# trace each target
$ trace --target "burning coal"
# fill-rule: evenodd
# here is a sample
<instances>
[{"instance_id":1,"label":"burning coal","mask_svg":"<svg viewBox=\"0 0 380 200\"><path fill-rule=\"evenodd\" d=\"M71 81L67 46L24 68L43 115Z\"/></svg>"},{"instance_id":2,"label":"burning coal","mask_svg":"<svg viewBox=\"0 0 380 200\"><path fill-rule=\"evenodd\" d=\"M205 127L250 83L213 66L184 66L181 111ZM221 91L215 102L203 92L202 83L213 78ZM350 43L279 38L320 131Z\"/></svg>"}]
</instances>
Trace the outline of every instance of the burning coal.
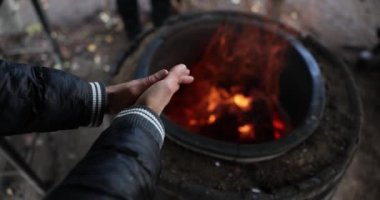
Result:
<instances>
[{"instance_id":1,"label":"burning coal","mask_svg":"<svg viewBox=\"0 0 380 200\"><path fill-rule=\"evenodd\" d=\"M287 42L276 34L257 27L246 27L231 25L221 25L215 32L206 46L198 62L190 66L192 73L196 80L194 83L181 89L177 95L175 95L165 113L170 119L194 133L220 140L238 143L260 143L279 139L288 133L291 129L289 118L281 107L278 99L280 91L279 87L280 75L284 67L286 53L288 46Z\"/></svg>"}]
</instances>

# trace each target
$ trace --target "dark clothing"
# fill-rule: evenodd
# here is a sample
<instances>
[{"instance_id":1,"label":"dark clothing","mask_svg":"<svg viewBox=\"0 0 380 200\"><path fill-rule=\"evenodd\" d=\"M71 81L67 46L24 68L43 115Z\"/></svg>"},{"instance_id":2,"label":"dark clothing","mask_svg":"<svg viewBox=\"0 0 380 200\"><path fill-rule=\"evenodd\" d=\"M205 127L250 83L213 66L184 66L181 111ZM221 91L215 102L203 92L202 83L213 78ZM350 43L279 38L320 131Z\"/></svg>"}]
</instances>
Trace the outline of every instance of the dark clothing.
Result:
<instances>
[{"instance_id":1,"label":"dark clothing","mask_svg":"<svg viewBox=\"0 0 380 200\"><path fill-rule=\"evenodd\" d=\"M76 199L84 200L103 199L129 199L133 200L144 199L150 200L154 198L155 187L159 176L160 162L160 149L158 141L154 138L158 136L154 125L150 123L143 117L132 113L130 116L117 117L109 128L100 136L87 154L61 184L49 195L47 199L57 200Z\"/></svg>"},{"instance_id":2,"label":"dark clothing","mask_svg":"<svg viewBox=\"0 0 380 200\"><path fill-rule=\"evenodd\" d=\"M118 11L122 19L129 39L135 39L142 29L140 21L139 14L138 4L137 0L116 0ZM171 9L170 0L151 0L152 12L152 19L154 26L158 27L162 25L165 20L169 17L171 13Z\"/></svg>"},{"instance_id":3,"label":"dark clothing","mask_svg":"<svg viewBox=\"0 0 380 200\"><path fill-rule=\"evenodd\" d=\"M76 128L80 126L97 125L101 123L104 112L105 98L104 87L97 83L95 84L101 87L93 93L92 88L93 83L90 84L74 76L61 71L42 67L32 67L27 65L7 62L0 60L0 135L10 135L30 132L35 131L41 132ZM100 105L93 105L93 99L96 98L96 104L100 96ZM93 112L93 106L98 110Z\"/></svg>"},{"instance_id":4,"label":"dark clothing","mask_svg":"<svg viewBox=\"0 0 380 200\"><path fill-rule=\"evenodd\" d=\"M171 12L171 7L170 0L151 0L152 12L152 19L154 26L158 27L162 25L166 19L170 16Z\"/></svg>"},{"instance_id":5,"label":"dark clothing","mask_svg":"<svg viewBox=\"0 0 380 200\"><path fill-rule=\"evenodd\" d=\"M137 37L137 36L141 31L142 29L139 17L138 4L137 0L118 0L116 1L117 5L117 8L124 25L125 30L129 39L133 39Z\"/></svg>"},{"instance_id":6,"label":"dark clothing","mask_svg":"<svg viewBox=\"0 0 380 200\"><path fill-rule=\"evenodd\" d=\"M79 199L84 200L91 199L150 199L154 198L155 185L159 175L160 163L159 153L164 139L164 130L159 117L145 107L131 107L119 113L109 128L104 131L96 141L87 154L62 182L45 199ZM0 60L0 135L3 136L35 131L41 132L75 128L88 125L99 125L102 121L106 100L104 86L98 83L87 83L72 75L56 70L40 67L33 67L26 65L7 62Z\"/></svg>"}]
</instances>

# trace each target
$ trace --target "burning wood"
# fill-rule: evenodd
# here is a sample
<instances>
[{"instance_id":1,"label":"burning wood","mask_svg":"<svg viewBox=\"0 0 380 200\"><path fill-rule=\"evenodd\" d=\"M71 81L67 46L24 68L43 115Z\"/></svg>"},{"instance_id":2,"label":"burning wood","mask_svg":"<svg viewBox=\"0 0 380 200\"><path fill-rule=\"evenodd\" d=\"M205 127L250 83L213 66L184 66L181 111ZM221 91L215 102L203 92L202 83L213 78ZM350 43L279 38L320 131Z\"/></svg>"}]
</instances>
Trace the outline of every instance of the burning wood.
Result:
<instances>
[{"instance_id":1,"label":"burning wood","mask_svg":"<svg viewBox=\"0 0 380 200\"><path fill-rule=\"evenodd\" d=\"M285 63L284 59L287 48L287 42L275 34L256 27L247 27L228 25L222 25L216 31L205 48L200 60L191 66L192 74L196 77L196 81L191 85L182 89L173 99L167 110L166 114L174 121L195 133L216 139L238 143L261 143L279 139L288 133L291 129L287 114L282 109L278 100L279 92L279 78Z\"/></svg>"}]
</instances>

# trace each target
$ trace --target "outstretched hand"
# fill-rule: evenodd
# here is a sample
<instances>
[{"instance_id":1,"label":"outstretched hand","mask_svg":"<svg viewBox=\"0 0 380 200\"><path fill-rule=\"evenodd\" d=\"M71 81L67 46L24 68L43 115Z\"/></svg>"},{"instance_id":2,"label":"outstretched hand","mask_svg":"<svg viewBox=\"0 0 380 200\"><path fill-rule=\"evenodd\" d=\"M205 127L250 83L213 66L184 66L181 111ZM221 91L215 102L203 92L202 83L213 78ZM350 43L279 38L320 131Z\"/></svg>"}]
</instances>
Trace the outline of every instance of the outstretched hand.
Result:
<instances>
[{"instance_id":1,"label":"outstretched hand","mask_svg":"<svg viewBox=\"0 0 380 200\"><path fill-rule=\"evenodd\" d=\"M165 68L147 77L140 79L134 80L124 83L110 86L106 88L106 92L108 101L106 111L109 114L115 114L121 111L121 110L134 104L140 95L151 86L157 82L163 79L167 76L169 72Z\"/></svg>"},{"instance_id":2,"label":"outstretched hand","mask_svg":"<svg viewBox=\"0 0 380 200\"><path fill-rule=\"evenodd\" d=\"M163 79L155 83L148 88L137 100L135 104L138 105L143 105L148 107L152 109L156 114L160 115L176 91L178 91L180 84L189 84L193 82L195 78L190 75L190 71L184 64L180 64L175 66L170 70L168 75Z\"/></svg>"}]
</instances>

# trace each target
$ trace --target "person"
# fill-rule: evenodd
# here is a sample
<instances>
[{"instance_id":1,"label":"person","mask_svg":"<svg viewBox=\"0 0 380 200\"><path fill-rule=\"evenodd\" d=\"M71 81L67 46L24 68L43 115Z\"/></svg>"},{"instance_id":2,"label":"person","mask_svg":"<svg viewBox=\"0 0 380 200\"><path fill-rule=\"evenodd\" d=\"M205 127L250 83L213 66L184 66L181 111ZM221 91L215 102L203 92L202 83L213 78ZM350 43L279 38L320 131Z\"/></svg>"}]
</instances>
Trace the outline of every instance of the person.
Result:
<instances>
[{"instance_id":1,"label":"person","mask_svg":"<svg viewBox=\"0 0 380 200\"><path fill-rule=\"evenodd\" d=\"M117 9L123 22L128 38L132 40L135 39L142 30L141 24L139 16L138 4L137 0L116 0ZM170 0L150 0L152 8L152 12L151 16L154 26L157 27L161 26L166 19L170 16L171 12L171 7Z\"/></svg>"},{"instance_id":2,"label":"person","mask_svg":"<svg viewBox=\"0 0 380 200\"><path fill-rule=\"evenodd\" d=\"M104 113L117 114L110 126L101 134L84 157L67 176L64 180L47 195L46 199L100 199L153 199L156 185L160 170L160 149L164 143L165 131L159 116L181 84L189 84L194 80L186 66L180 63L169 70L163 69L146 78L134 80L124 83L107 87L98 82L86 82L73 75L60 71L48 68L15 63L0 60L0 135L5 136L37 131L42 132L76 128L80 126L96 126L101 125Z\"/></svg>"}]
</instances>

